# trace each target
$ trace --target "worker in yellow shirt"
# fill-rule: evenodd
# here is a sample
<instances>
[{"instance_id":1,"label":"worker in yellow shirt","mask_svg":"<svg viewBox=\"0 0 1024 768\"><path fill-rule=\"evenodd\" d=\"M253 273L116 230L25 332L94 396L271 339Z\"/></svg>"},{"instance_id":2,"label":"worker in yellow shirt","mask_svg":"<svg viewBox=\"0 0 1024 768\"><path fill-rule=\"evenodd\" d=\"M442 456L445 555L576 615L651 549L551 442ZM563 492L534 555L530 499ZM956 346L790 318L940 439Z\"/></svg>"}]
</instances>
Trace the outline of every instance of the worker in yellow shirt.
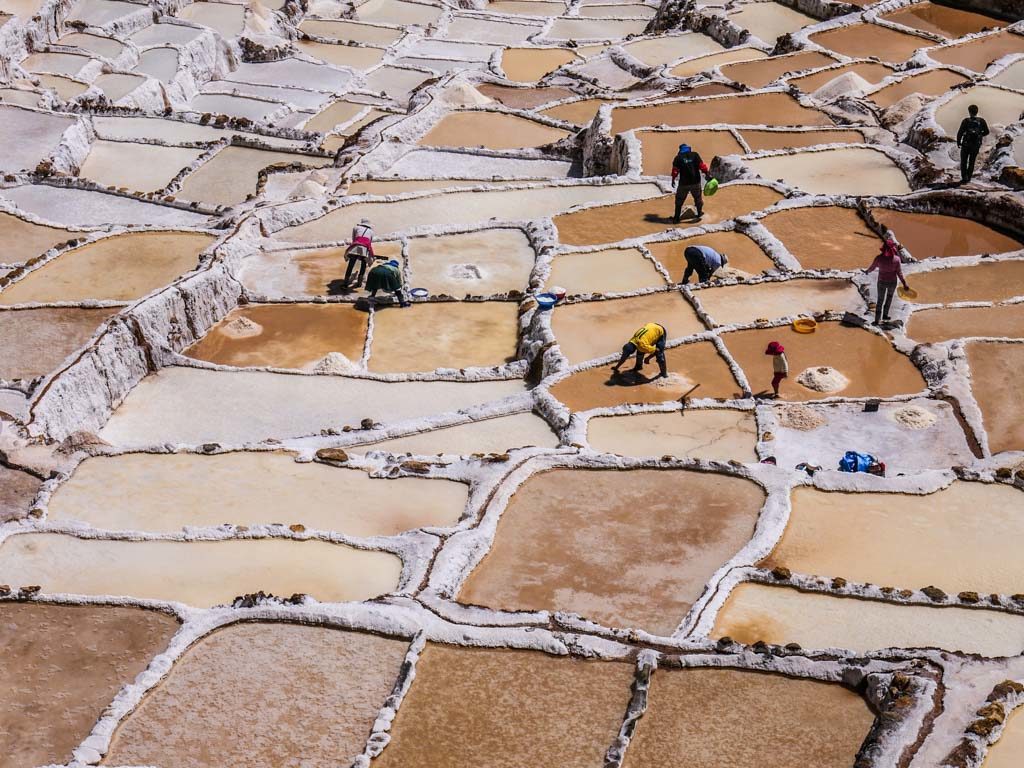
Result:
<instances>
[{"instance_id":1,"label":"worker in yellow shirt","mask_svg":"<svg viewBox=\"0 0 1024 768\"><path fill-rule=\"evenodd\" d=\"M667 369L665 353L665 347L667 339L667 332L663 325L655 323L647 323L635 332L629 341L623 346L621 358L612 368L613 372L618 373L619 369L629 357L635 355L635 363L633 371L639 372L645 363L656 357L660 371L659 377L667 377Z\"/></svg>"}]
</instances>

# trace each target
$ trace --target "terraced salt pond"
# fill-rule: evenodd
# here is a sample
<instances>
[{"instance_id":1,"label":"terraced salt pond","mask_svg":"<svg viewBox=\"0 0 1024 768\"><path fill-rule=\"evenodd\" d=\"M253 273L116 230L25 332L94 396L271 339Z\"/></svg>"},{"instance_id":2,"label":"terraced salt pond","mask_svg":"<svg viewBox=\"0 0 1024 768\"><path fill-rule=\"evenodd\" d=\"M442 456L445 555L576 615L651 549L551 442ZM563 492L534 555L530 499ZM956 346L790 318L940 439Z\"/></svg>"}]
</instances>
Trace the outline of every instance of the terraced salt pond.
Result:
<instances>
[{"instance_id":1,"label":"terraced salt pond","mask_svg":"<svg viewBox=\"0 0 1024 768\"><path fill-rule=\"evenodd\" d=\"M830 493L802 487L793 491L793 508L783 537L762 566L766 567L785 566L796 572L825 576L840 576L855 581L911 588L934 585L952 594L967 590L981 593L1015 593L1022 579L1015 558L1009 555L1024 535L1024 522L1019 514L1022 492L1009 486L959 482L929 495L902 495L882 493ZM920 557L904 557L909 541Z\"/></svg>"},{"instance_id":2,"label":"terraced salt pond","mask_svg":"<svg viewBox=\"0 0 1024 768\"><path fill-rule=\"evenodd\" d=\"M727 256L729 268L753 275L774 268L774 263L754 241L744 234L733 230L689 237L678 240L646 244L647 248L655 258L668 272L672 281L680 281L686 266L684 253L686 248L692 245L705 245L713 248Z\"/></svg>"},{"instance_id":3,"label":"terraced salt pond","mask_svg":"<svg viewBox=\"0 0 1024 768\"><path fill-rule=\"evenodd\" d=\"M856 58L876 57L885 63L900 63L911 57L917 49L933 45L930 39L875 24L865 23L844 26L810 35L811 41L825 48L844 55Z\"/></svg>"},{"instance_id":4,"label":"terraced salt pond","mask_svg":"<svg viewBox=\"0 0 1024 768\"><path fill-rule=\"evenodd\" d=\"M874 722L874 713L857 693L837 684L736 669L689 668L685 669L659 669L652 677L648 698L648 709L639 722L624 763L625 768L669 768L683 751L687 754L687 765L697 768L714 768L724 761L733 766L770 765L789 768L811 765L834 768L849 766Z\"/></svg>"},{"instance_id":5,"label":"terraced salt pond","mask_svg":"<svg viewBox=\"0 0 1024 768\"><path fill-rule=\"evenodd\" d=\"M778 180L812 194L841 193L851 195L865 195L876 194L903 195L911 191L905 172L883 152L872 148L852 147L808 151L793 155L783 154L751 159L745 162L755 173L768 180Z\"/></svg>"},{"instance_id":6,"label":"terraced salt pond","mask_svg":"<svg viewBox=\"0 0 1024 768\"><path fill-rule=\"evenodd\" d=\"M132 682L156 654L163 652L179 625L174 617L159 612L120 606L72 606L5 603L0 606L0 640L5 650L5 662L0 669L0 681L6 693L0 703L0 718L6 724L0 736L0 745L11 765L35 765L65 762L88 735L101 714L123 685Z\"/></svg>"},{"instance_id":7,"label":"terraced salt pond","mask_svg":"<svg viewBox=\"0 0 1024 768\"><path fill-rule=\"evenodd\" d=\"M609 626L640 626L657 634L670 634L699 595L709 576L748 541L765 496L758 486L747 480L679 471L633 470L625 474L615 471L553 470L535 475L519 488L501 515L493 546L457 595L461 602L498 608L532 610L570 610ZM612 562L619 563L614 574L606 567Z\"/></svg>"},{"instance_id":8,"label":"terraced salt pond","mask_svg":"<svg viewBox=\"0 0 1024 768\"><path fill-rule=\"evenodd\" d=\"M582 203L609 202L650 197L659 193L658 187L652 184L615 184L597 188L591 186L539 187L517 190L497 190L481 192L458 192L440 196L434 195L393 202L370 202L346 206L304 224L286 228L276 235L280 239L295 242L328 242L340 239L339 234L347 231L363 217L372 218L378 236L434 224L442 213L448 226L467 225L493 218L512 221L552 215Z\"/></svg>"},{"instance_id":9,"label":"terraced salt pond","mask_svg":"<svg viewBox=\"0 0 1024 768\"><path fill-rule=\"evenodd\" d=\"M117 142L101 140L94 144L80 172L85 177L108 187L126 188L143 192L155 192L163 189L182 171L187 168L203 154L203 150L126 142Z\"/></svg>"},{"instance_id":10,"label":"terraced salt pond","mask_svg":"<svg viewBox=\"0 0 1024 768\"><path fill-rule=\"evenodd\" d=\"M847 270L868 267L881 248L881 240L875 232L869 228L856 209L829 205L819 206L797 207L771 213L761 219L761 223L778 238L804 269L838 269ZM815 232L828 231L831 235L827 238L816 237Z\"/></svg>"},{"instance_id":11,"label":"terraced salt pond","mask_svg":"<svg viewBox=\"0 0 1024 768\"><path fill-rule=\"evenodd\" d=\"M417 238L409 241L409 259L410 285L427 288L433 294L445 293L458 297L469 295L489 295L512 290L523 290L527 284L534 264L535 254L528 240L520 229L490 229L440 238Z\"/></svg>"},{"instance_id":12,"label":"terraced salt pond","mask_svg":"<svg viewBox=\"0 0 1024 768\"><path fill-rule=\"evenodd\" d=\"M733 460L747 462L757 461L754 446L757 439L756 425L752 412L721 409L702 409L679 413L644 413L621 416L591 418L587 426L587 441L594 450L629 456L673 456L724 461Z\"/></svg>"},{"instance_id":13,"label":"terraced salt pond","mask_svg":"<svg viewBox=\"0 0 1024 768\"><path fill-rule=\"evenodd\" d=\"M298 754L320 766L343 756L351 760L362 751L366 736L396 680L409 643L364 633L281 623L234 624L199 640L179 658L166 676L115 733L106 762L113 764L196 764L215 751L219 760L261 767L279 765ZM259 722L261 739L238 739L237 733ZM305 731L291 726L301 722L324 736L310 742ZM289 670L286 678L279 675L282 668Z\"/></svg>"},{"instance_id":14,"label":"terraced salt pond","mask_svg":"<svg viewBox=\"0 0 1024 768\"><path fill-rule=\"evenodd\" d=\"M612 110L612 134L640 127L663 125L675 126L723 124L785 126L829 126L833 124L824 113L803 106L787 93L762 93L758 94L661 103L656 105L622 107Z\"/></svg>"},{"instance_id":15,"label":"terraced salt pond","mask_svg":"<svg viewBox=\"0 0 1024 768\"><path fill-rule=\"evenodd\" d=\"M82 301L89 300L130 301L145 295L196 268L200 254L214 242L214 237L205 234L180 232L130 233L100 240L65 253L0 291L0 305L40 302Z\"/></svg>"},{"instance_id":16,"label":"terraced salt pond","mask_svg":"<svg viewBox=\"0 0 1024 768\"><path fill-rule=\"evenodd\" d=\"M949 307L915 312L911 317L907 330L907 336L921 343L938 343L954 339L976 337L1024 338L1024 303L1013 304L979 307Z\"/></svg>"},{"instance_id":17,"label":"terraced salt pond","mask_svg":"<svg viewBox=\"0 0 1024 768\"><path fill-rule=\"evenodd\" d=\"M322 429L360 423L365 418L388 423L417 418L501 399L524 392L522 381L454 382L407 382L379 383L371 380L254 372L230 372L171 367L145 378L123 402L99 434L108 441L126 445L148 445L164 442L199 444L211 441L241 443L269 438L318 434ZM276 408L266 408L268 402L279 403Z\"/></svg>"},{"instance_id":18,"label":"terraced salt pond","mask_svg":"<svg viewBox=\"0 0 1024 768\"><path fill-rule=\"evenodd\" d=\"M771 319L801 315L811 315L828 310L836 311L857 308L863 303L859 293L850 282L843 280L792 280L781 283L764 283L756 285L739 285L705 289L696 294L697 300L716 326L750 323L759 318Z\"/></svg>"},{"instance_id":19,"label":"terraced salt pond","mask_svg":"<svg viewBox=\"0 0 1024 768\"><path fill-rule=\"evenodd\" d=\"M526 651L461 648L428 644L416 666L417 685L410 690L392 727L392 740L374 763L384 768L415 765L425 768L473 768L500 756L504 765L541 763L557 750L561 766L580 768L598 763L618 732L628 702L633 670L630 664L582 660ZM428 747L439 739L448 746L442 751ZM573 727L566 730L564 716L571 716Z\"/></svg>"},{"instance_id":20,"label":"terraced salt pond","mask_svg":"<svg viewBox=\"0 0 1024 768\"><path fill-rule=\"evenodd\" d=\"M991 453L1024 450L1024 426L1016 416L1018 405L1018 393L1010 373L1024 361L1024 345L993 342L972 342L967 347L967 357L971 372L973 394L982 412Z\"/></svg>"},{"instance_id":21,"label":"terraced salt pond","mask_svg":"<svg viewBox=\"0 0 1024 768\"><path fill-rule=\"evenodd\" d=\"M665 281L652 261L646 258L636 249L610 249L596 252L570 253L558 256L554 261L547 281L549 285L563 286L571 294L630 292L643 289L664 286Z\"/></svg>"},{"instance_id":22,"label":"terraced salt pond","mask_svg":"<svg viewBox=\"0 0 1024 768\"><path fill-rule=\"evenodd\" d=\"M915 274L913 286L919 295L911 301L920 304L949 303L968 301L1000 301L1021 295L1024 290L1021 281L1024 277L1024 261L1007 260L994 262L983 262L973 266L933 270Z\"/></svg>"},{"instance_id":23,"label":"terraced salt pond","mask_svg":"<svg viewBox=\"0 0 1024 768\"><path fill-rule=\"evenodd\" d=\"M178 195L186 199L225 205L232 205L242 201L247 194L255 193L259 172L270 165L298 163L313 168L330 164L330 159L298 155L290 153L272 152L237 146L228 146L189 175L182 184Z\"/></svg>"},{"instance_id":24,"label":"terraced salt pond","mask_svg":"<svg viewBox=\"0 0 1024 768\"><path fill-rule=\"evenodd\" d=\"M29 379L51 373L74 351L83 345L96 333L103 322L116 312L117 308L42 308L0 310L0 379Z\"/></svg>"},{"instance_id":25,"label":"terraced salt pond","mask_svg":"<svg viewBox=\"0 0 1024 768\"><path fill-rule=\"evenodd\" d=\"M624 404L657 403L676 401L699 385L693 396L701 398L727 399L742 397L741 389L726 362L710 342L697 342L678 346L667 350L666 357L669 375L666 379L654 379L658 370L653 362L639 376L630 372L631 364L624 365L622 375L612 376L611 363L577 372L551 386L551 394L571 410L579 411ZM619 350L611 350L617 355Z\"/></svg>"},{"instance_id":26,"label":"terraced salt pond","mask_svg":"<svg viewBox=\"0 0 1024 768\"><path fill-rule=\"evenodd\" d=\"M545 49L527 48L506 48L501 55L501 66L507 77L511 80L519 82L534 82L550 72L578 59L573 53L560 48Z\"/></svg>"},{"instance_id":27,"label":"terraced salt pond","mask_svg":"<svg viewBox=\"0 0 1024 768\"><path fill-rule=\"evenodd\" d=\"M420 145L448 147L469 146L469 142L482 141L482 146L491 149L503 149L539 146L552 143L568 136L568 132L515 116L489 112L455 112L447 115L420 140Z\"/></svg>"},{"instance_id":28,"label":"terraced salt pond","mask_svg":"<svg viewBox=\"0 0 1024 768\"><path fill-rule=\"evenodd\" d=\"M126 595L143 599L181 602L201 607L230 603L234 597L260 589L284 597L299 592L310 594L322 601L364 600L396 589L403 565L395 555L323 542L276 539L209 541L138 541L77 538L71 535L30 533L8 537L0 548L0 578L13 585L43 584L45 592L87 595Z\"/></svg>"},{"instance_id":29,"label":"terraced salt pond","mask_svg":"<svg viewBox=\"0 0 1024 768\"><path fill-rule=\"evenodd\" d=\"M841 648L860 653L885 648L937 648L994 657L1018 655L1024 647L1024 617L1003 612L980 609L899 604L802 592L788 587L742 584L734 589L718 614L712 634L713 638L728 636L739 642L751 644L759 640L774 644L797 643L807 649Z\"/></svg>"},{"instance_id":30,"label":"terraced salt pond","mask_svg":"<svg viewBox=\"0 0 1024 768\"><path fill-rule=\"evenodd\" d=\"M371 441L359 444L355 451L386 451L398 454L435 455L443 454L466 455L477 453L502 453L512 448L531 446L553 448L557 446L558 440L548 424L538 415L531 413L521 413L441 428L387 440Z\"/></svg>"},{"instance_id":31,"label":"terraced salt pond","mask_svg":"<svg viewBox=\"0 0 1024 768\"><path fill-rule=\"evenodd\" d=\"M139 453L85 460L50 500L47 517L52 520L77 520L105 530L177 531L185 526L214 527L226 522L245 525L298 524L314 529L339 531L352 536L388 536L424 526L447 526L456 523L464 511L469 487L459 483L416 478L374 479L361 470L330 467L317 463L299 463L289 454L274 452L250 452L213 455ZM181 477L192 478L187 485L180 484Z\"/></svg>"}]
</instances>

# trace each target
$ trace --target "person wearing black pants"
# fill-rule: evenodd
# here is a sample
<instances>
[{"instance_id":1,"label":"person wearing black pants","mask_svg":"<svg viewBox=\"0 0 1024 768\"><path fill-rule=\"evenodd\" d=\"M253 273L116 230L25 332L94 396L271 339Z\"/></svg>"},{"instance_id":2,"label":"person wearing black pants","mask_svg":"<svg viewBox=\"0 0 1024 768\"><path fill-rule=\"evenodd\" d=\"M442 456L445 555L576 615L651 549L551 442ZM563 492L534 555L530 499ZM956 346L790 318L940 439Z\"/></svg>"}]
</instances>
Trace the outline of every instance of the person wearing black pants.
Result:
<instances>
[{"instance_id":1,"label":"person wearing black pants","mask_svg":"<svg viewBox=\"0 0 1024 768\"><path fill-rule=\"evenodd\" d=\"M703 190L701 173L708 173L708 168L698 153L694 152L687 144L681 144L672 164L672 182L676 187L673 223L680 222L682 208L688 195L692 195L695 203L697 220L703 216Z\"/></svg>"},{"instance_id":2,"label":"person wearing black pants","mask_svg":"<svg viewBox=\"0 0 1024 768\"><path fill-rule=\"evenodd\" d=\"M975 105L969 105L968 110L969 116L962 121L957 134L957 145L961 151L961 183L965 184L971 181L974 171L976 160L981 148L984 137L990 134L986 121L978 116L979 108Z\"/></svg>"}]
</instances>

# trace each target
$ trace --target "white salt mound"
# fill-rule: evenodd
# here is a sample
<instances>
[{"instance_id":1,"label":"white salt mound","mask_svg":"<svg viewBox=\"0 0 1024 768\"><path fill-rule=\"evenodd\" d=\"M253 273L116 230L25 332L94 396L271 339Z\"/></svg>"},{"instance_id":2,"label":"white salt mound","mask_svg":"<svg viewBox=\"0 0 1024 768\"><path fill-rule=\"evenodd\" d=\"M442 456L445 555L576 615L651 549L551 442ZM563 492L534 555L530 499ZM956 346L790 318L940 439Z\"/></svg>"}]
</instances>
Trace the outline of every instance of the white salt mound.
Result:
<instances>
[{"instance_id":1,"label":"white salt mound","mask_svg":"<svg viewBox=\"0 0 1024 768\"><path fill-rule=\"evenodd\" d=\"M712 279L717 280L729 280L733 279L738 280L743 280L751 277L751 274L738 269L727 266L720 268L713 273Z\"/></svg>"},{"instance_id":2,"label":"white salt mound","mask_svg":"<svg viewBox=\"0 0 1024 768\"><path fill-rule=\"evenodd\" d=\"M674 373L670 373L664 378L658 378L651 382L652 385L659 388L680 390L684 392L688 390L693 386L693 382L684 376Z\"/></svg>"},{"instance_id":3,"label":"white salt mound","mask_svg":"<svg viewBox=\"0 0 1024 768\"><path fill-rule=\"evenodd\" d=\"M818 410L807 406L796 405L781 409L778 415L779 426L804 431L809 431L825 425L827 420Z\"/></svg>"},{"instance_id":4,"label":"white salt mound","mask_svg":"<svg viewBox=\"0 0 1024 768\"><path fill-rule=\"evenodd\" d=\"M260 335L263 331L263 327L257 323L245 317L239 317L227 323L221 328L221 332L226 336L233 338L246 338Z\"/></svg>"},{"instance_id":5,"label":"white salt mound","mask_svg":"<svg viewBox=\"0 0 1024 768\"><path fill-rule=\"evenodd\" d=\"M458 83L445 89L442 95L443 101L452 106L464 107L467 106L478 106L492 103L492 99L484 95L471 85L467 83Z\"/></svg>"},{"instance_id":6,"label":"white salt mound","mask_svg":"<svg viewBox=\"0 0 1024 768\"><path fill-rule=\"evenodd\" d=\"M816 392L829 393L841 391L850 384L850 380L837 370L827 366L821 366L806 369L797 376L797 382L803 386Z\"/></svg>"},{"instance_id":7,"label":"white salt mound","mask_svg":"<svg viewBox=\"0 0 1024 768\"><path fill-rule=\"evenodd\" d=\"M880 119L881 124L888 128L898 125L917 115L925 106L928 100L919 93L912 93L887 108L882 113Z\"/></svg>"},{"instance_id":8,"label":"white salt mound","mask_svg":"<svg viewBox=\"0 0 1024 768\"><path fill-rule=\"evenodd\" d=\"M917 405L910 405L899 409L892 413L891 417L899 424L909 429L921 430L929 428L937 421L937 417L930 411Z\"/></svg>"},{"instance_id":9,"label":"white salt mound","mask_svg":"<svg viewBox=\"0 0 1024 768\"><path fill-rule=\"evenodd\" d=\"M326 188L310 179L306 179L298 185L295 188L289 195L290 200L306 199L319 197L326 194Z\"/></svg>"},{"instance_id":10,"label":"white salt mound","mask_svg":"<svg viewBox=\"0 0 1024 768\"><path fill-rule=\"evenodd\" d=\"M341 352L330 352L314 366L314 372L324 374L343 374L356 372L357 366Z\"/></svg>"},{"instance_id":11,"label":"white salt mound","mask_svg":"<svg viewBox=\"0 0 1024 768\"><path fill-rule=\"evenodd\" d=\"M862 94L873 86L856 72L848 72L835 78L819 88L811 94L812 98L824 101L831 101L842 96L856 96Z\"/></svg>"}]
</instances>

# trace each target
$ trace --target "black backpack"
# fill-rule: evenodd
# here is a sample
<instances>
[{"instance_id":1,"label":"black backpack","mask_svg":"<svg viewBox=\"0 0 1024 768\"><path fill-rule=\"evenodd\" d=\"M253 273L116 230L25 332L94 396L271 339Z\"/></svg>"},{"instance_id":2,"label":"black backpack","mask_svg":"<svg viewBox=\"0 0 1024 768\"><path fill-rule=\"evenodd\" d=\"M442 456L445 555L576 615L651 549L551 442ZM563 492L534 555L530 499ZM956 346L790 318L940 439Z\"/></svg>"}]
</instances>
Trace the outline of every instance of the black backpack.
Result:
<instances>
[{"instance_id":1,"label":"black backpack","mask_svg":"<svg viewBox=\"0 0 1024 768\"><path fill-rule=\"evenodd\" d=\"M974 145L980 145L985 133L982 122L979 118L968 118L965 122L963 137L963 143Z\"/></svg>"}]
</instances>

